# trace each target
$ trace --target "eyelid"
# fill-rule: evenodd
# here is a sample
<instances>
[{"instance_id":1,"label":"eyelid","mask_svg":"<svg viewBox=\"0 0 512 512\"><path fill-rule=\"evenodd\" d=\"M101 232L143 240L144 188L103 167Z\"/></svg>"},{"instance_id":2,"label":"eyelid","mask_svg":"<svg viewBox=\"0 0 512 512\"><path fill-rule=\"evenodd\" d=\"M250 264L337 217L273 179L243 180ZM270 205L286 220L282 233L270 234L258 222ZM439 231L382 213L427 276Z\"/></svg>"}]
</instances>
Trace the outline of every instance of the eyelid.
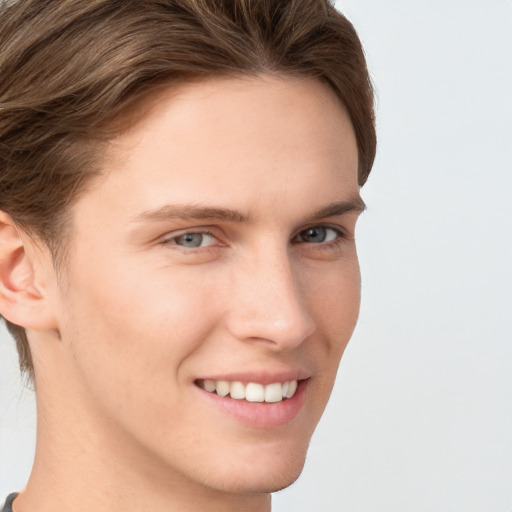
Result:
<instances>
[{"instance_id":1,"label":"eyelid","mask_svg":"<svg viewBox=\"0 0 512 512\"><path fill-rule=\"evenodd\" d=\"M331 229L337 233L342 238L350 238L350 235L347 229L342 226L326 223L315 223L302 228L298 231L296 233L292 238L292 240L298 237L302 233L310 229L317 228ZM316 245L321 245L320 243Z\"/></svg>"},{"instance_id":2,"label":"eyelid","mask_svg":"<svg viewBox=\"0 0 512 512\"><path fill-rule=\"evenodd\" d=\"M336 245L345 240L349 240L354 238L346 228L338 224L322 223L317 222L303 227L294 234L291 239L291 243L299 243L307 245L328 248L332 245ZM159 238L158 243L164 245L174 246L188 252L198 251L202 249L206 249L215 247L216 243L202 247L188 248L172 242L187 234L197 234L206 235L212 237L221 245L226 245L217 231L214 227L206 226L198 226L170 232ZM313 228L319 228L330 229L338 233L335 239L327 242L311 243L296 240L302 233Z\"/></svg>"},{"instance_id":3,"label":"eyelid","mask_svg":"<svg viewBox=\"0 0 512 512\"><path fill-rule=\"evenodd\" d=\"M211 230L207 228L201 227L196 228L190 228L181 230L174 232L169 233L164 236L160 238L159 243L166 245L173 245L180 248L184 249L188 252L192 251L206 248L214 246L215 244L208 245L204 247L190 248L185 247L172 242L188 234L193 234L204 235L209 236L213 238L218 242L222 243L217 235Z\"/></svg>"}]
</instances>

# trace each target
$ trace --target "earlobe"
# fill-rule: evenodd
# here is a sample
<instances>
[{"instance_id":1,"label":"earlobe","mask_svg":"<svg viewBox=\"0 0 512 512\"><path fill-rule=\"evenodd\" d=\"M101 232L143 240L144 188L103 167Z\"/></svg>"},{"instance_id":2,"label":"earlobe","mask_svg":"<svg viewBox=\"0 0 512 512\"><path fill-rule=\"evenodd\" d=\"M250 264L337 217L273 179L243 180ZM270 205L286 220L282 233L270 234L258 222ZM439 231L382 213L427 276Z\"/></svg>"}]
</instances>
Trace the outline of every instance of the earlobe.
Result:
<instances>
[{"instance_id":1,"label":"earlobe","mask_svg":"<svg viewBox=\"0 0 512 512\"><path fill-rule=\"evenodd\" d=\"M9 215L0 210L0 314L7 320L14 324L30 329L40 330L52 328L53 321L43 290L38 286L33 262L26 248L18 227Z\"/></svg>"}]
</instances>

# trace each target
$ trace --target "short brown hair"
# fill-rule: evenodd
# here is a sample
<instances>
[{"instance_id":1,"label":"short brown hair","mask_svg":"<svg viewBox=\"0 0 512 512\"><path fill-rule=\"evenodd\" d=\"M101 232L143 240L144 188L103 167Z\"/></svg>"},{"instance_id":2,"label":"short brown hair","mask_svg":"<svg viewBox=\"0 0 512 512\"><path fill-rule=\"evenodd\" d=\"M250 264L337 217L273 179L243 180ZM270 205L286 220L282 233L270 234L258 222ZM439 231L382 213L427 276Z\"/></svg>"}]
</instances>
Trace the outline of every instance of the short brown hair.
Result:
<instances>
[{"instance_id":1,"label":"short brown hair","mask_svg":"<svg viewBox=\"0 0 512 512\"><path fill-rule=\"evenodd\" d=\"M0 1L0 208L25 230L35 235L49 247L56 261L62 253L63 239L69 207L93 175L100 171L102 147L109 136L108 127L135 102L142 99L157 87L208 76L255 75L266 73L319 78L329 84L345 107L355 130L359 156L359 184L364 185L372 166L376 148L372 87L360 41L351 23L326 0L8 0ZM17 343L21 368L33 376L32 362L25 329L6 322Z\"/></svg>"}]
</instances>

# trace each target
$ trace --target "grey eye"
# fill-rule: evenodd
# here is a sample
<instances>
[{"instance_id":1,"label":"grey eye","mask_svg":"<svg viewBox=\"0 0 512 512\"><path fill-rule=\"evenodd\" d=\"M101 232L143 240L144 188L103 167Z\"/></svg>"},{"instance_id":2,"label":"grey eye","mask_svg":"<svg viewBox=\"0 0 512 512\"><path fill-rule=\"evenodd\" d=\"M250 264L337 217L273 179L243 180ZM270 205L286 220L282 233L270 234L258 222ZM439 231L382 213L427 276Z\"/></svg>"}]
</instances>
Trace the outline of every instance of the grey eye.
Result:
<instances>
[{"instance_id":1,"label":"grey eye","mask_svg":"<svg viewBox=\"0 0 512 512\"><path fill-rule=\"evenodd\" d=\"M299 234L299 238L304 242L315 243L322 243L326 241L327 237L327 228L319 226L320 227L313 227L303 231Z\"/></svg>"},{"instance_id":2,"label":"grey eye","mask_svg":"<svg viewBox=\"0 0 512 512\"><path fill-rule=\"evenodd\" d=\"M196 248L211 245L215 242L215 238L213 236L206 233L186 233L173 239L176 245L188 248Z\"/></svg>"},{"instance_id":3,"label":"grey eye","mask_svg":"<svg viewBox=\"0 0 512 512\"><path fill-rule=\"evenodd\" d=\"M313 226L299 233L296 238L296 241L306 243L318 244L333 241L337 238L341 237L342 233L338 230L332 227L324 226Z\"/></svg>"}]
</instances>

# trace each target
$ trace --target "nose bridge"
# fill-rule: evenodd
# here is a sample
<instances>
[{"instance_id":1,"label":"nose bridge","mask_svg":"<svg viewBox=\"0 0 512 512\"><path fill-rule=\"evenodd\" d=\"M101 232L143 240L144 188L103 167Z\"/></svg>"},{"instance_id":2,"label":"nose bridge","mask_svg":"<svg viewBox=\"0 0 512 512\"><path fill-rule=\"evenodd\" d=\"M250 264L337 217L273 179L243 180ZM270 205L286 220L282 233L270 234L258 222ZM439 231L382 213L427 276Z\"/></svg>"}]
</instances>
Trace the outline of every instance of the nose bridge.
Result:
<instances>
[{"instance_id":1,"label":"nose bridge","mask_svg":"<svg viewBox=\"0 0 512 512\"><path fill-rule=\"evenodd\" d=\"M234 335L240 339L255 339L266 340L286 350L298 345L314 331L314 323L309 313L305 300L300 278L297 273L286 247L277 246L261 248L245 261L244 270L237 281L236 290L232 298L231 327Z\"/></svg>"}]
</instances>

